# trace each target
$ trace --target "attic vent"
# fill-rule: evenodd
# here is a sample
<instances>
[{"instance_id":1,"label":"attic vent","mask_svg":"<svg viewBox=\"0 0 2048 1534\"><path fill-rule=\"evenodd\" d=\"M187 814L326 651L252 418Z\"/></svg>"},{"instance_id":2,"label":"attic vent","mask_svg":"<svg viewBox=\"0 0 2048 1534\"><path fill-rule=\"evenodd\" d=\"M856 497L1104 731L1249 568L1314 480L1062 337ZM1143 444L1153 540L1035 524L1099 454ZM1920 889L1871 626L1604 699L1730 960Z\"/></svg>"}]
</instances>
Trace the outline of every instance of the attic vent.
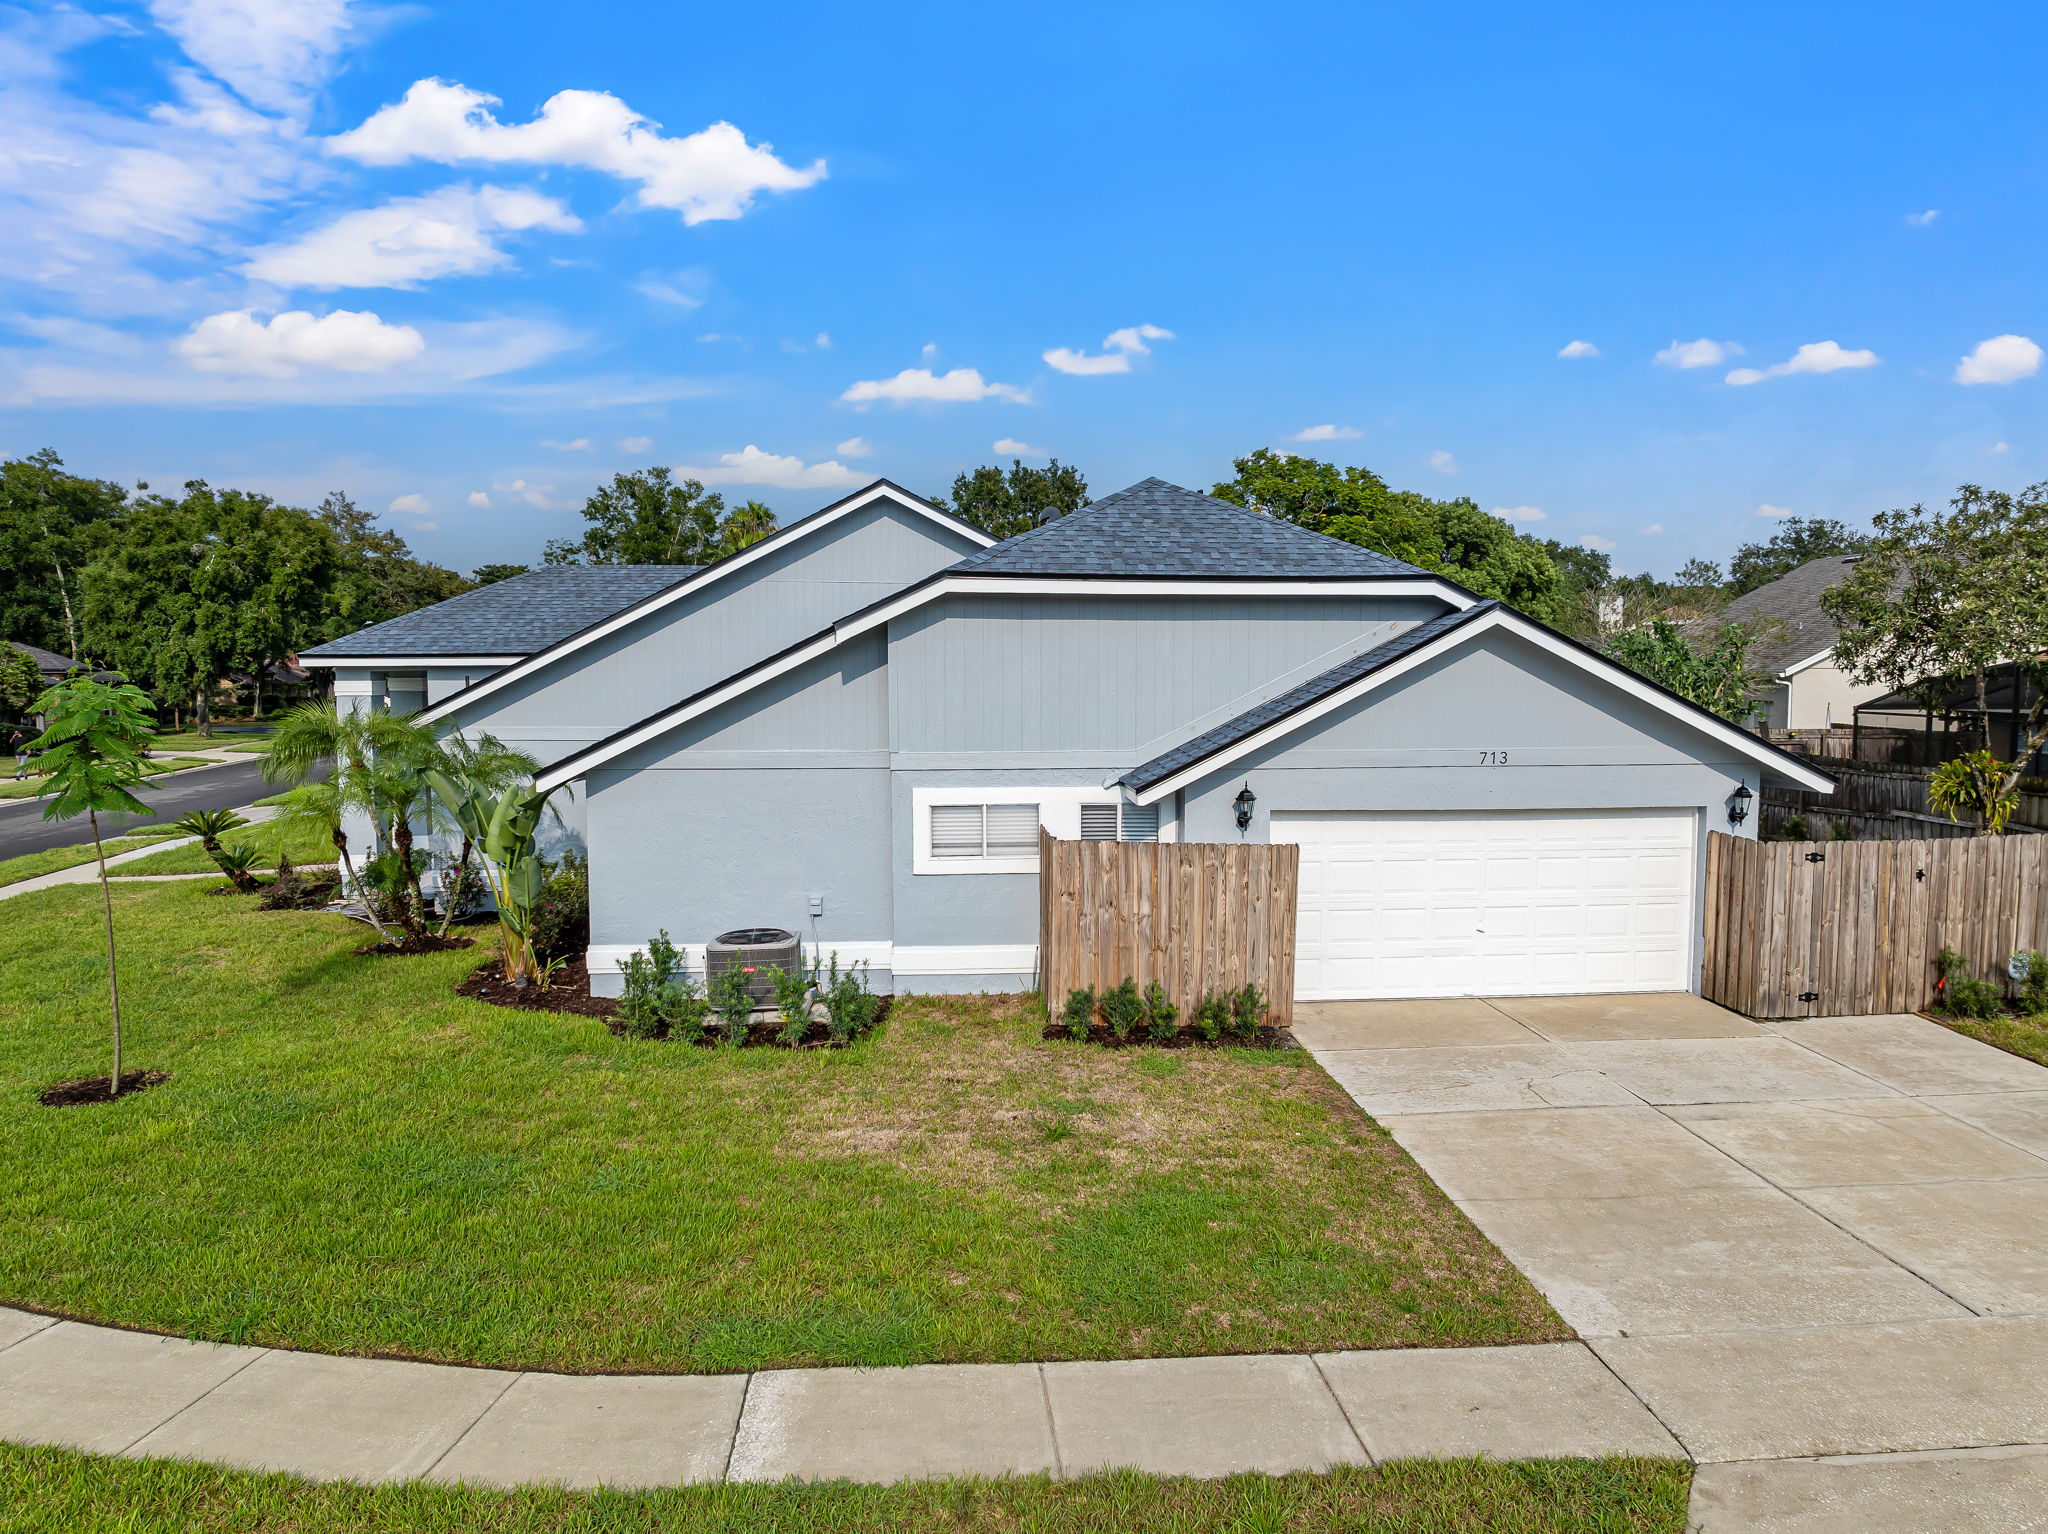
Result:
<instances>
[{"instance_id":1,"label":"attic vent","mask_svg":"<svg viewBox=\"0 0 2048 1534\"><path fill-rule=\"evenodd\" d=\"M1112 803L1084 803L1081 807L1080 835L1082 840L1157 841L1159 812L1157 805L1147 806Z\"/></svg>"}]
</instances>

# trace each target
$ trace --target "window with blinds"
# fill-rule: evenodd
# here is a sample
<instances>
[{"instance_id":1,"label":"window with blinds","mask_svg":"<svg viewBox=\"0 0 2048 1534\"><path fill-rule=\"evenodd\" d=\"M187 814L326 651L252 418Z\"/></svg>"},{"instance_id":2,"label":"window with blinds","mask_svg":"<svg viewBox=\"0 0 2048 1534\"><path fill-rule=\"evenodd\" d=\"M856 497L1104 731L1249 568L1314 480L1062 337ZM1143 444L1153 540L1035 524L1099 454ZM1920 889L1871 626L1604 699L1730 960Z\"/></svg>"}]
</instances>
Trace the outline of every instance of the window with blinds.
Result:
<instances>
[{"instance_id":1,"label":"window with blinds","mask_svg":"<svg viewBox=\"0 0 2048 1534\"><path fill-rule=\"evenodd\" d=\"M1080 838L1086 840L1158 841L1159 807L1106 802L1102 803L1084 803L1080 808Z\"/></svg>"},{"instance_id":2,"label":"window with blinds","mask_svg":"<svg viewBox=\"0 0 2048 1534\"><path fill-rule=\"evenodd\" d=\"M935 805L931 807L931 851L934 858L953 859L1033 858L1038 854L1039 806L1034 803L996 804Z\"/></svg>"}]
</instances>

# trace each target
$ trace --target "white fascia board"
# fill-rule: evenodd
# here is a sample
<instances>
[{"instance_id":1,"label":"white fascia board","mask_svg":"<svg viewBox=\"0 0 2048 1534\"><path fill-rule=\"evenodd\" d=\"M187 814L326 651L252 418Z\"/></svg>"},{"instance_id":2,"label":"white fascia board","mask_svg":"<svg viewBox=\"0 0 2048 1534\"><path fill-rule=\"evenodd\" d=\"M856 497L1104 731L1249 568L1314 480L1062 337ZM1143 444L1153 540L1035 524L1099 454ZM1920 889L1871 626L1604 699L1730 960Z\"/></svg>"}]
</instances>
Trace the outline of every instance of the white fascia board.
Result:
<instances>
[{"instance_id":1,"label":"white fascia board","mask_svg":"<svg viewBox=\"0 0 2048 1534\"><path fill-rule=\"evenodd\" d=\"M301 658L300 664L307 668L387 670L410 670L512 665L526 658L525 654L488 656L467 655L447 656L346 656Z\"/></svg>"},{"instance_id":2,"label":"white fascia board","mask_svg":"<svg viewBox=\"0 0 2048 1534\"><path fill-rule=\"evenodd\" d=\"M1005 594L1170 595L1430 595L1463 611L1478 600L1439 582L1369 580L1321 582L1141 581L1035 577L986 578L951 576L924 584L844 620L813 640L688 702L652 717L580 760L569 758L542 773L535 781L542 790L566 783L636 747L826 653L841 644L947 595L995 591ZM441 707L480 696L493 683L485 681L446 701ZM426 723L438 716L432 707L418 717Z\"/></svg>"},{"instance_id":3,"label":"white fascia board","mask_svg":"<svg viewBox=\"0 0 2048 1534\"><path fill-rule=\"evenodd\" d=\"M1641 680L1616 663L1603 661L1503 607L1456 629L1417 650L1132 795L1139 805L1155 803L1366 695L1453 648L1496 628L1505 628L1618 689L1691 726L1804 787L1817 792L1833 792L1834 780L1795 761L1740 729Z\"/></svg>"},{"instance_id":4,"label":"white fascia board","mask_svg":"<svg viewBox=\"0 0 2048 1534\"><path fill-rule=\"evenodd\" d=\"M1787 680L1795 675L1832 658L1834 651L1831 647L1785 668L1778 673L1780 680Z\"/></svg>"},{"instance_id":5,"label":"white fascia board","mask_svg":"<svg viewBox=\"0 0 2048 1534\"><path fill-rule=\"evenodd\" d=\"M677 601L704 591L730 575L791 546L795 538L808 536L878 500L888 499L973 540L985 549L997 541L987 534L944 513L915 496L882 482L799 520L784 532L792 536L773 536L717 562L612 617L522 659L521 663L480 681L422 712L419 722L433 722L454 709L473 703L565 656L602 639Z\"/></svg>"}]
</instances>

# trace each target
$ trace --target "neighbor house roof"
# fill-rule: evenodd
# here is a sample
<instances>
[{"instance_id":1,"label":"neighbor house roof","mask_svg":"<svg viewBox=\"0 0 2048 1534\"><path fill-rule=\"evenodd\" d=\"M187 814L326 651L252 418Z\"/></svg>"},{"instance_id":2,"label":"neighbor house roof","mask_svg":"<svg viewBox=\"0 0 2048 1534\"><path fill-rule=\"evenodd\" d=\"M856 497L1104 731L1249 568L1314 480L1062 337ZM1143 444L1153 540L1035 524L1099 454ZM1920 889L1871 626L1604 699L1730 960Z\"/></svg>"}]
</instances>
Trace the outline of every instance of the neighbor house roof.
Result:
<instances>
[{"instance_id":1,"label":"neighbor house roof","mask_svg":"<svg viewBox=\"0 0 2048 1534\"><path fill-rule=\"evenodd\" d=\"M1503 628L1663 712L1690 724L1801 787L1830 793L1836 782L1807 762L1646 679L1617 662L1497 602L1489 601L1412 627L1140 765L1116 780L1142 803L1151 803L1279 739L1401 674L1492 629Z\"/></svg>"},{"instance_id":2,"label":"neighbor house roof","mask_svg":"<svg viewBox=\"0 0 2048 1534\"><path fill-rule=\"evenodd\" d=\"M698 567L683 565L548 566L488 585L300 652L300 661L329 662L352 657L519 657L541 650L690 577Z\"/></svg>"},{"instance_id":3,"label":"neighbor house roof","mask_svg":"<svg viewBox=\"0 0 2048 1534\"><path fill-rule=\"evenodd\" d=\"M1349 577L1427 577L1430 573L1398 560L1155 478L1149 478L960 561L950 572L963 575L1072 576L1151 578L1339 579Z\"/></svg>"},{"instance_id":4,"label":"neighbor house roof","mask_svg":"<svg viewBox=\"0 0 2048 1534\"><path fill-rule=\"evenodd\" d=\"M1832 651L1839 634L1838 627L1819 605L1821 595L1847 578L1857 558L1852 555L1814 559L1732 601L1719 616L1722 621L1755 625L1758 632L1753 654L1758 665L1776 673Z\"/></svg>"},{"instance_id":5,"label":"neighbor house roof","mask_svg":"<svg viewBox=\"0 0 2048 1534\"><path fill-rule=\"evenodd\" d=\"M93 669L76 660L31 644L16 641L12 642L0 642L0 649L11 648L28 654L46 678L59 681L75 671L89 671L94 680L125 680L120 673L103 669Z\"/></svg>"}]
</instances>

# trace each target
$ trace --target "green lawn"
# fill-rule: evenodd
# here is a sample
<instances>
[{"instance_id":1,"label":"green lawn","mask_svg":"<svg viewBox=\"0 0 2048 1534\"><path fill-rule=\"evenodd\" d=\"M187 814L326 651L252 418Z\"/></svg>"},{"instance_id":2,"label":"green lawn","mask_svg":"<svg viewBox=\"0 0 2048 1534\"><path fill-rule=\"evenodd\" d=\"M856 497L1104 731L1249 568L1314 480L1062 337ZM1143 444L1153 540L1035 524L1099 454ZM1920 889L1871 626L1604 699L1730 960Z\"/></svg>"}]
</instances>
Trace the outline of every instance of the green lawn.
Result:
<instances>
[{"instance_id":1,"label":"green lawn","mask_svg":"<svg viewBox=\"0 0 2048 1534\"><path fill-rule=\"evenodd\" d=\"M2005 1017L1984 1020L1938 1016L1934 1019L1953 1030L2048 1067L2048 1013L2022 1018Z\"/></svg>"},{"instance_id":2,"label":"green lawn","mask_svg":"<svg viewBox=\"0 0 2048 1534\"><path fill-rule=\"evenodd\" d=\"M227 834L221 840L226 844L247 844L259 851L258 870L273 868L281 848L294 864L335 863L337 854L327 834L316 827L300 826L289 830L275 822L261 822ZM216 871L217 866L201 845L196 842L136 860L110 872L116 877L179 873L206 873Z\"/></svg>"},{"instance_id":3,"label":"green lawn","mask_svg":"<svg viewBox=\"0 0 2048 1534\"><path fill-rule=\"evenodd\" d=\"M8 859L0 859L0 887L91 862L95 855L93 846L89 842L81 846L58 848ZM108 856L149 846L167 839L174 839L181 833L169 832L107 839L103 847Z\"/></svg>"},{"instance_id":4,"label":"green lawn","mask_svg":"<svg viewBox=\"0 0 2048 1534\"><path fill-rule=\"evenodd\" d=\"M257 749L262 749L265 743L262 738L245 731L217 729L211 737L203 737L192 731L168 732L158 736L152 748L158 751L177 751L238 749L245 743L254 744Z\"/></svg>"},{"instance_id":5,"label":"green lawn","mask_svg":"<svg viewBox=\"0 0 2048 1534\"><path fill-rule=\"evenodd\" d=\"M1369 1469L1204 1480L1150 1477L1128 1472L1057 1482L1044 1477L931 1481L877 1487L835 1483L727 1484L641 1492L484 1491L411 1484L371 1488L170 1462L93 1457L54 1449L0 1446L0 1528L11 1534L285 1534L640 1534L1209 1534L1648 1534L1682 1534L1691 1472L1683 1461L1630 1459L1513 1462L1405 1460Z\"/></svg>"},{"instance_id":6,"label":"green lawn","mask_svg":"<svg viewBox=\"0 0 2048 1534\"><path fill-rule=\"evenodd\" d=\"M0 799L32 797L38 792L41 784L41 776L33 776L16 783L12 777L15 764L13 758L0 758ZM204 758L184 757L172 757L165 759L151 759L144 764L145 771L152 775L198 766L214 765Z\"/></svg>"},{"instance_id":7,"label":"green lawn","mask_svg":"<svg viewBox=\"0 0 2048 1534\"><path fill-rule=\"evenodd\" d=\"M844 1051L716 1050L619 1039L594 1020L498 1009L448 993L484 950L397 959L357 957L368 930L326 914L255 911L253 897L213 897L198 883L116 887L128 1068L170 1071L171 1081L108 1107L43 1109L34 1091L105 1066L103 980L90 887L45 890L11 900L0 928L0 1143L8 1146L8 1217L0 1223L0 1301L195 1337L554 1370L732 1371L765 1366L1025 1360L1522 1342L1570 1336L1539 1295L1393 1143L1302 1052L1108 1050L1040 1039L1036 1009L1015 998L906 1000L877 1034Z\"/></svg>"}]
</instances>

